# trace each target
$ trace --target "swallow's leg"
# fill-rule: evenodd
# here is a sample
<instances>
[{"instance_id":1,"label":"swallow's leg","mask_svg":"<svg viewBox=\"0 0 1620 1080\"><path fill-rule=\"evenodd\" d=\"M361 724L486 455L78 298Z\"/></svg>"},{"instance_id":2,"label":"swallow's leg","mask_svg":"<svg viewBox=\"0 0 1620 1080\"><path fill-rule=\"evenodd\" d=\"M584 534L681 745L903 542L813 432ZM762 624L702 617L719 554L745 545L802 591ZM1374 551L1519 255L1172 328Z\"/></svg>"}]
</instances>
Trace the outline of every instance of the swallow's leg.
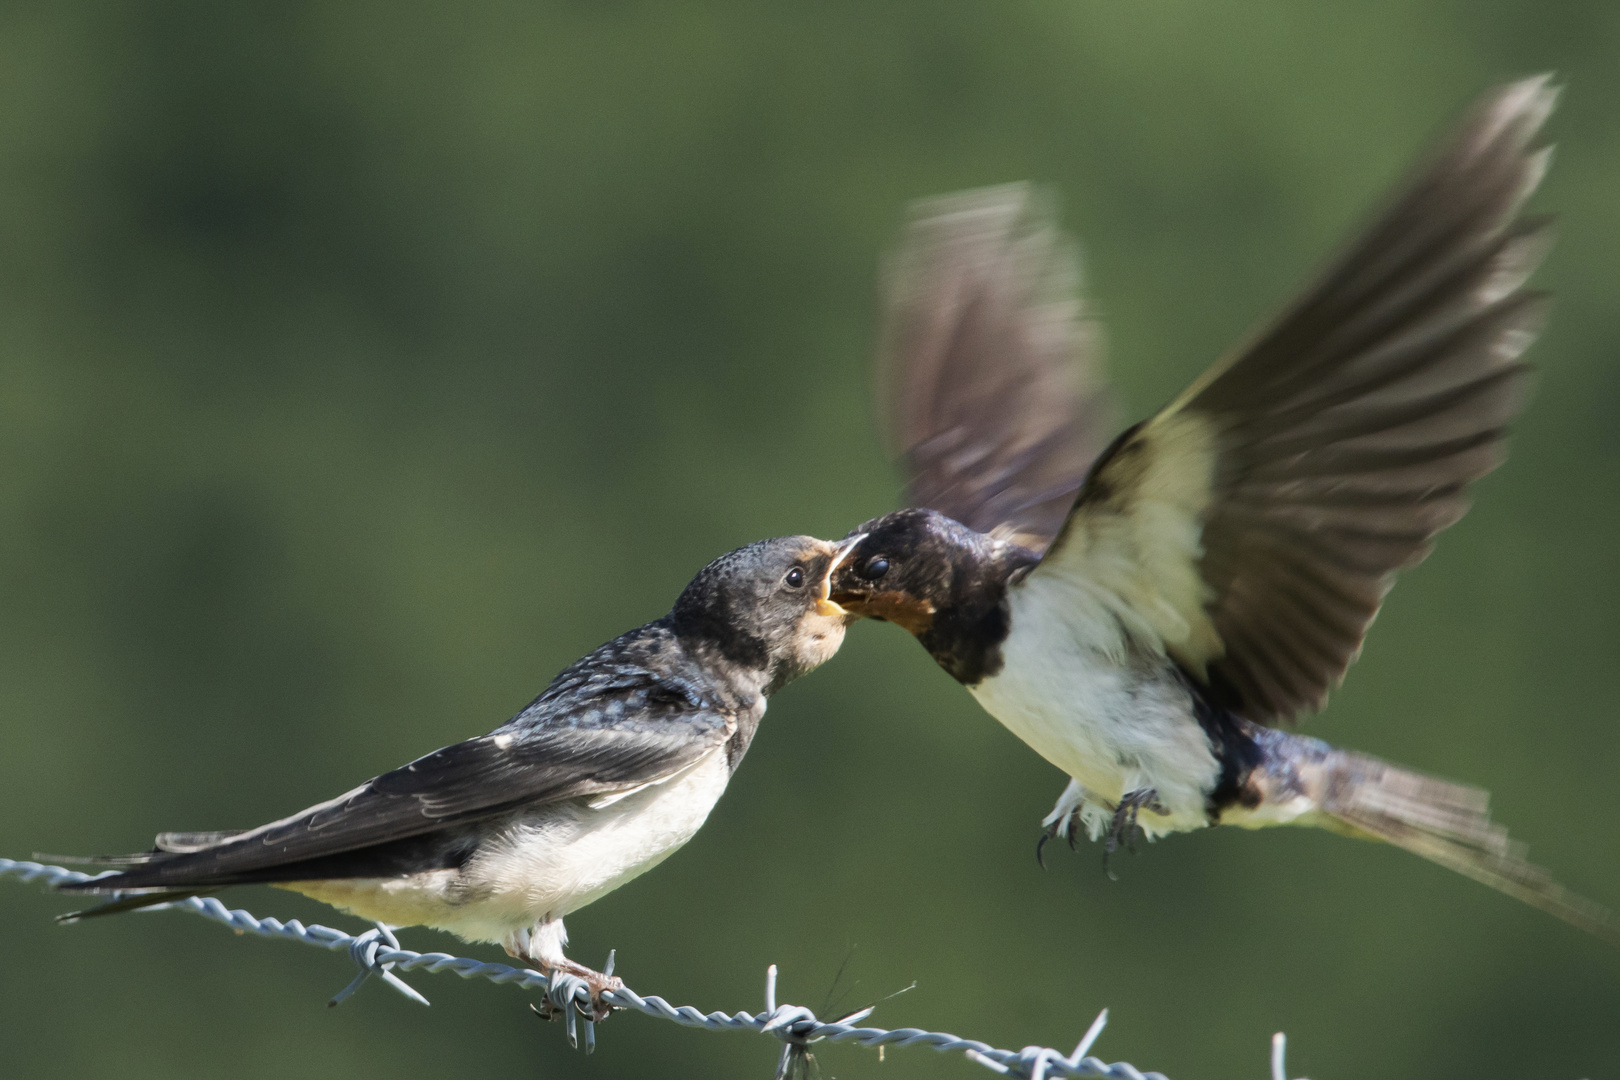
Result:
<instances>
[{"instance_id":1,"label":"swallow's leg","mask_svg":"<svg viewBox=\"0 0 1620 1080\"><path fill-rule=\"evenodd\" d=\"M1168 810L1159 800L1155 789L1147 788L1127 792L1115 808L1104 844L1104 867L1106 872L1109 858L1123 843L1134 853L1134 838L1138 830L1137 818L1140 810L1145 809L1158 814L1167 814Z\"/></svg>"},{"instance_id":2,"label":"swallow's leg","mask_svg":"<svg viewBox=\"0 0 1620 1080\"><path fill-rule=\"evenodd\" d=\"M531 930L520 930L508 937L504 944L508 955L524 961L547 976L560 972L584 980L590 992L590 1010L580 1009L582 1015L594 1022L605 1020L612 1012L613 1006L601 1000L603 994L625 988L622 980L608 973L598 972L567 958L562 951L567 941L566 931L560 918L538 924ZM551 1019L556 1013L548 999L535 1009L544 1018Z\"/></svg>"}]
</instances>

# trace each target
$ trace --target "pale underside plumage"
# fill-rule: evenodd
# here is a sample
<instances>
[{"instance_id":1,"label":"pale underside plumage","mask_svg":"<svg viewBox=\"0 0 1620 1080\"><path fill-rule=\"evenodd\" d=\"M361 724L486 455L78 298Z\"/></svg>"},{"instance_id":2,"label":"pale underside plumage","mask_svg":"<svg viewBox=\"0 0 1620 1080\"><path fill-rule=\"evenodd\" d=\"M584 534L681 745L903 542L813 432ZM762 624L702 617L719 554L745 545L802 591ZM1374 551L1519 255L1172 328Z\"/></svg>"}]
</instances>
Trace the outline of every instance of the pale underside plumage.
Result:
<instances>
[{"instance_id":1,"label":"pale underside plumage","mask_svg":"<svg viewBox=\"0 0 1620 1080\"><path fill-rule=\"evenodd\" d=\"M451 932L465 940L511 944L520 935L560 920L659 864L695 836L726 787L730 774L723 749L716 749L695 763L607 800L576 799L514 813L499 829L489 829L475 852L461 867L390 877L291 882L280 885L361 917L394 925L422 925ZM559 929L556 955L531 955L538 961L558 961L562 939Z\"/></svg>"}]
</instances>

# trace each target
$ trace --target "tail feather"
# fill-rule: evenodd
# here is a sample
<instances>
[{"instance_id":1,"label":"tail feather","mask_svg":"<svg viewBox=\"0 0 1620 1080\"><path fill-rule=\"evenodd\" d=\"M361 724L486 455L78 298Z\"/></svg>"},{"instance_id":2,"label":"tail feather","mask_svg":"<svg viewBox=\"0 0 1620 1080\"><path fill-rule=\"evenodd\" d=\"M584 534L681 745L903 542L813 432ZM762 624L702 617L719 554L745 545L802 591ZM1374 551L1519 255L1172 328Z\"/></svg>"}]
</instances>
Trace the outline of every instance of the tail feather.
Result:
<instances>
[{"instance_id":1,"label":"tail feather","mask_svg":"<svg viewBox=\"0 0 1620 1080\"><path fill-rule=\"evenodd\" d=\"M131 894L114 894L115 898L99 906L56 916L56 922L60 924L70 924L89 918L137 910L210 893L193 890L144 890Z\"/></svg>"},{"instance_id":2,"label":"tail feather","mask_svg":"<svg viewBox=\"0 0 1620 1080\"><path fill-rule=\"evenodd\" d=\"M1620 946L1620 923L1608 909L1563 887L1546 869L1528 862L1526 845L1509 839L1506 828L1488 818L1488 792L1425 775L1365 755L1333 750L1320 761L1322 783L1315 800L1320 813L1351 831L1392 844L1455 871L1550 914L1609 943Z\"/></svg>"},{"instance_id":3,"label":"tail feather","mask_svg":"<svg viewBox=\"0 0 1620 1080\"><path fill-rule=\"evenodd\" d=\"M79 865L118 868L145 866L165 857L169 853L159 850L121 855L105 855L79 856L39 852L33 852L33 858L39 861L71 866Z\"/></svg>"},{"instance_id":4,"label":"tail feather","mask_svg":"<svg viewBox=\"0 0 1620 1080\"><path fill-rule=\"evenodd\" d=\"M217 845L243 834L249 830L234 829L202 832L166 832L158 834L155 840L155 847L159 852L184 854L197 852Z\"/></svg>"},{"instance_id":5,"label":"tail feather","mask_svg":"<svg viewBox=\"0 0 1620 1080\"><path fill-rule=\"evenodd\" d=\"M163 861L174 854L190 854L210 848L242 834L245 830L223 830L207 832L167 832L158 834L151 850L122 855L71 856L35 852L34 857L39 860L69 865L90 865L114 867L137 867Z\"/></svg>"},{"instance_id":6,"label":"tail feather","mask_svg":"<svg viewBox=\"0 0 1620 1080\"><path fill-rule=\"evenodd\" d=\"M62 882L55 886L58 892L102 894L110 899L96 907L65 913L56 917L58 924L71 924L90 918L152 907L191 897L213 895L222 883L198 881L194 887L159 884L119 887L149 868L161 868L163 864L180 856L198 852L242 834L243 829L206 832L166 832L157 835L152 850L123 855L69 856L35 854L36 859L70 865L84 865L117 868L123 872L78 882Z\"/></svg>"}]
</instances>

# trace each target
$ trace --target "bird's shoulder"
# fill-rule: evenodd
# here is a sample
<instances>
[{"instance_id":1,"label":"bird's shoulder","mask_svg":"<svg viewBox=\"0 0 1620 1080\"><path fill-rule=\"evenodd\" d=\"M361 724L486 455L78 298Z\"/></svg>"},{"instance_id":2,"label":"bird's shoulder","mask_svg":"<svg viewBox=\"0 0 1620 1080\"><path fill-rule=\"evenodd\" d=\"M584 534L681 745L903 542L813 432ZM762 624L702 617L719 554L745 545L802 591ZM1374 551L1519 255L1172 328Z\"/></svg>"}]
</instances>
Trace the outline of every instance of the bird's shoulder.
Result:
<instances>
[{"instance_id":1,"label":"bird's shoulder","mask_svg":"<svg viewBox=\"0 0 1620 1080\"><path fill-rule=\"evenodd\" d=\"M735 683L676 634L662 619L617 636L560 672L539 696L500 729L527 732L566 729L663 727L675 723L708 727L734 727L739 718L763 709L763 697Z\"/></svg>"}]
</instances>

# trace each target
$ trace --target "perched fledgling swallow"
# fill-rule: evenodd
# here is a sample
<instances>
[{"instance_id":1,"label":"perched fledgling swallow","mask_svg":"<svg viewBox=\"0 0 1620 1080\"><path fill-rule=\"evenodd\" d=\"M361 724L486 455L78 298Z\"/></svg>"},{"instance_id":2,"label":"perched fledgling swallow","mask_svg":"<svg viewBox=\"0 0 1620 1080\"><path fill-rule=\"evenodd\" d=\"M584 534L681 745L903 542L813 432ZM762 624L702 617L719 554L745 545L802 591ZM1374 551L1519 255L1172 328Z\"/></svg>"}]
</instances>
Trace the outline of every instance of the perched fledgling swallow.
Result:
<instances>
[{"instance_id":1,"label":"perched fledgling swallow","mask_svg":"<svg viewBox=\"0 0 1620 1080\"><path fill-rule=\"evenodd\" d=\"M1488 92L1339 258L1282 315L1230 352L1159 413L1121 433L1091 465L1097 417L1108 412L1093 329L1080 319L1071 262L1053 225L1032 209L1027 188L986 189L923 204L892 272L883 356L893 388L888 413L910 476L909 508L865 523L850 535L857 543L833 575L831 599L853 613L899 623L998 720L1073 779L1046 821L1046 839L1085 830L1112 850L1139 827L1150 837L1212 826L1312 825L1396 844L1615 941L1620 933L1606 911L1556 885L1487 815L1486 793L1276 729L1320 708L1353 661L1396 572L1423 559L1436 535L1465 513L1468 486L1501 463L1505 430L1524 402L1529 369L1519 358L1537 334L1546 300L1524 284L1550 245L1549 223L1520 215L1550 161L1532 142L1556 102L1546 76Z\"/></svg>"},{"instance_id":2,"label":"perched fledgling swallow","mask_svg":"<svg viewBox=\"0 0 1620 1080\"><path fill-rule=\"evenodd\" d=\"M650 869L691 839L709 814L747 750L772 693L833 657L842 641L848 616L827 599L827 576L842 549L809 536L795 536L752 543L711 562L686 587L668 615L608 642L562 672L533 703L487 736L448 746L290 817L247 831L159 834L152 852L87 860L122 867L122 873L62 889L123 895L107 905L61 917L64 921L141 907L248 883L266 883L298 892L363 918L397 926L426 925L471 941L496 943L545 972L562 971L585 979L596 997L623 984L565 958L564 917Z\"/></svg>"}]
</instances>

